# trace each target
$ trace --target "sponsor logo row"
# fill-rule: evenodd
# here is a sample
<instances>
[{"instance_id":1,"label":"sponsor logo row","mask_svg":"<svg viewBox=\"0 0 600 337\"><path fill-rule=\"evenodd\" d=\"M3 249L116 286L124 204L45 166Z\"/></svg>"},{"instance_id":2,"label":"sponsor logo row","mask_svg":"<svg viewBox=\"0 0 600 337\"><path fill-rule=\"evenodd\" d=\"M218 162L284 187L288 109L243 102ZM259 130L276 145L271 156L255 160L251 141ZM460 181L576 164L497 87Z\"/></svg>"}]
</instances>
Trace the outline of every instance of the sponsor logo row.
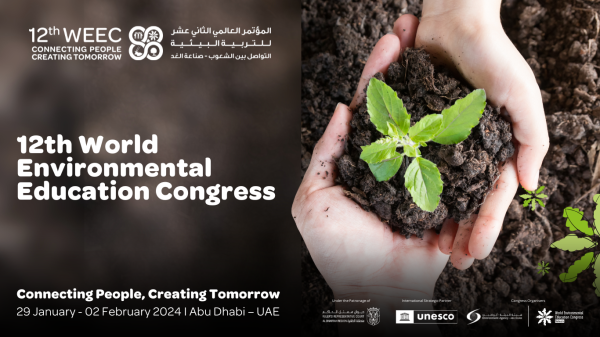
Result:
<instances>
[{"instance_id":1,"label":"sponsor logo row","mask_svg":"<svg viewBox=\"0 0 600 337\"><path fill-rule=\"evenodd\" d=\"M396 324L458 324L458 310L396 310L395 321ZM579 320L584 318L583 312L568 312L564 311L556 312L553 316L551 310L549 311L544 308L542 311L538 311L538 315L534 317L536 322L545 326L552 323L565 323L565 319ZM484 314L478 313L479 309L475 309L466 315L467 320L470 321L469 325L474 324L482 320L523 320L528 317L523 314L506 313ZM380 308L369 308L367 312L366 319L367 323L371 325L376 325L380 323ZM529 320L527 320L529 327Z\"/></svg>"}]
</instances>

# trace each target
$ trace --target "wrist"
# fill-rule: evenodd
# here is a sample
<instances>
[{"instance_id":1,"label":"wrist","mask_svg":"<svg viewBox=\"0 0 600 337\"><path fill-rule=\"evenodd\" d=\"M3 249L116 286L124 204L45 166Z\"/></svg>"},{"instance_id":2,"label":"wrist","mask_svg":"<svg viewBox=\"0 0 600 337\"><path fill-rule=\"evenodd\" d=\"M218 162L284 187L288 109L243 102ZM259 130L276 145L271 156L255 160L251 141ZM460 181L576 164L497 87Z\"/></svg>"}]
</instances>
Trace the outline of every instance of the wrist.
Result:
<instances>
[{"instance_id":1,"label":"wrist","mask_svg":"<svg viewBox=\"0 0 600 337\"><path fill-rule=\"evenodd\" d=\"M342 287L337 287L332 289L336 300L341 300L337 303L354 303L354 301L362 301L389 302L400 303L406 299L432 299L433 295L433 285L427 286L422 289L413 289L384 286L362 286L358 287L354 286Z\"/></svg>"},{"instance_id":2,"label":"wrist","mask_svg":"<svg viewBox=\"0 0 600 337\"><path fill-rule=\"evenodd\" d=\"M447 13L459 12L463 14L469 14L468 18L476 19L482 16L497 17L499 20L501 4L502 0L423 0L423 5L422 16L424 17L437 15L441 15Z\"/></svg>"},{"instance_id":3,"label":"wrist","mask_svg":"<svg viewBox=\"0 0 600 337\"><path fill-rule=\"evenodd\" d=\"M474 41L493 38L505 34L500 18L500 12L501 0L424 0L421 21L417 35L417 46L425 46L429 53L445 51L453 55L458 55Z\"/></svg>"},{"instance_id":4,"label":"wrist","mask_svg":"<svg viewBox=\"0 0 600 337\"><path fill-rule=\"evenodd\" d=\"M470 27L474 30L492 25L497 25L501 28L500 14L501 0L423 0L422 20L433 20L440 19L446 22L450 21L455 25L459 27Z\"/></svg>"}]
</instances>

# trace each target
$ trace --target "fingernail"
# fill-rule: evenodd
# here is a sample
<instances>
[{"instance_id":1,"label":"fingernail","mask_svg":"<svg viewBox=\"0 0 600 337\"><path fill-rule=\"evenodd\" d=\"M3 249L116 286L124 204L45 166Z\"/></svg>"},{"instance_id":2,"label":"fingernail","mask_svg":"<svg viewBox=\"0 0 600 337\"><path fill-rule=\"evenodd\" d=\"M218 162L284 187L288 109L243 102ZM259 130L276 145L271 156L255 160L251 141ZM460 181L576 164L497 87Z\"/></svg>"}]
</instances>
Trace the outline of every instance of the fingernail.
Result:
<instances>
[{"instance_id":1,"label":"fingernail","mask_svg":"<svg viewBox=\"0 0 600 337\"><path fill-rule=\"evenodd\" d=\"M341 104L343 103L339 102L338 103L336 106L335 110L337 110L340 105Z\"/></svg>"}]
</instances>

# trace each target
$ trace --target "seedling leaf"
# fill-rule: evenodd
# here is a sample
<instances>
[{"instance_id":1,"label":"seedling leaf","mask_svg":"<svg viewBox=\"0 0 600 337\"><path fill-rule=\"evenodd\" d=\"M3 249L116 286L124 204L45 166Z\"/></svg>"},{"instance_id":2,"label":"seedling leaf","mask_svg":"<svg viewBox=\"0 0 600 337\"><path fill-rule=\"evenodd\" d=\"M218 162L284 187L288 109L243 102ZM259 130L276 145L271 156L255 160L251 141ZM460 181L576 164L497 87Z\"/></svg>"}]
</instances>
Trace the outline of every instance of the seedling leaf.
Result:
<instances>
[{"instance_id":1,"label":"seedling leaf","mask_svg":"<svg viewBox=\"0 0 600 337\"><path fill-rule=\"evenodd\" d=\"M375 177L377 181L381 182L382 181L386 181L393 177L397 173L400 168L402 161L403 157L400 153L396 153L399 157L391 160L373 164L369 164L369 168Z\"/></svg>"},{"instance_id":2,"label":"seedling leaf","mask_svg":"<svg viewBox=\"0 0 600 337\"><path fill-rule=\"evenodd\" d=\"M362 152L359 158L370 164L378 163L386 159L389 159L397 156L396 148L397 146L397 140L390 138L386 137L381 139L371 144L366 146L362 146Z\"/></svg>"},{"instance_id":3,"label":"seedling leaf","mask_svg":"<svg viewBox=\"0 0 600 337\"><path fill-rule=\"evenodd\" d=\"M562 282L566 283L576 281L578 274L587 269L588 269L591 263L594 259L594 252L590 252L585 254L582 258L576 261L568 268L568 272L560 274L559 277Z\"/></svg>"},{"instance_id":4,"label":"seedling leaf","mask_svg":"<svg viewBox=\"0 0 600 337\"><path fill-rule=\"evenodd\" d=\"M533 197L534 196L532 196L528 194L523 194L519 196L524 199L529 199Z\"/></svg>"},{"instance_id":5,"label":"seedling leaf","mask_svg":"<svg viewBox=\"0 0 600 337\"><path fill-rule=\"evenodd\" d=\"M583 212L581 212L578 208L566 207L563 212L563 217L567 218L566 226L572 231L578 230L587 235L592 237L593 233L592 228L588 227L588 221L582 220L583 216Z\"/></svg>"},{"instance_id":6,"label":"seedling leaf","mask_svg":"<svg viewBox=\"0 0 600 337\"><path fill-rule=\"evenodd\" d=\"M473 91L463 99L457 100L453 106L442 111L443 118L443 122L441 130L432 141L437 143L446 145L451 144L456 144L466 139L471 134L471 129L478 124L486 105L486 95L483 89L478 89Z\"/></svg>"},{"instance_id":7,"label":"seedling leaf","mask_svg":"<svg viewBox=\"0 0 600 337\"><path fill-rule=\"evenodd\" d=\"M562 239L555 242L551 244L551 248L557 248L566 251L572 252L594 247L598 244L593 241L588 237L579 238L574 234L569 234Z\"/></svg>"},{"instance_id":8,"label":"seedling leaf","mask_svg":"<svg viewBox=\"0 0 600 337\"><path fill-rule=\"evenodd\" d=\"M594 212L594 223L595 231L597 236L600 236L600 194L596 194L593 198L594 201L597 205Z\"/></svg>"},{"instance_id":9,"label":"seedling leaf","mask_svg":"<svg viewBox=\"0 0 600 337\"><path fill-rule=\"evenodd\" d=\"M549 264L544 262L545 261L542 261L538 263L538 268L537 266L538 272L538 274L540 274L544 275L549 273Z\"/></svg>"},{"instance_id":10,"label":"seedling leaf","mask_svg":"<svg viewBox=\"0 0 600 337\"><path fill-rule=\"evenodd\" d=\"M540 186L535 192L535 194L539 194L540 193L544 190L545 186Z\"/></svg>"},{"instance_id":11,"label":"seedling leaf","mask_svg":"<svg viewBox=\"0 0 600 337\"><path fill-rule=\"evenodd\" d=\"M393 138L398 138L402 137L402 133L401 132L396 125L389 122L387 122L388 131L387 135L388 135Z\"/></svg>"},{"instance_id":12,"label":"seedling leaf","mask_svg":"<svg viewBox=\"0 0 600 337\"><path fill-rule=\"evenodd\" d=\"M426 211L431 212L435 210L439 203L441 194L443 187L443 183L441 179L440 173L434 163L421 157L419 157L414 159L407 169L405 175L405 185L409 191L415 203L422 209Z\"/></svg>"},{"instance_id":13,"label":"seedling leaf","mask_svg":"<svg viewBox=\"0 0 600 337\"><path fill-rule=\"evenodd\" d=\"M540 204L540 206L543 208L545 208L545 205L542 200L538 199L535 200Z\"/></svg>"},{"instance_id":14,"label":"seedling leaf","mask_svg":"<svg viewBox=\"0 0 600 337\"><path fill-rule=\"evenodd\" d=\"M457 100L453 106L439 114L431 114L423 117L411 129L410 124L410 117L403 103L394 90L382 81L372 78L367 89L367 107L370 119L380 133L387 136L371 144L362 147L361 159L367 163L375 178L379 181L385 181L390 179L399 171L403 156L414 157L405 174L405 185L411 194L413 200L421 209L431 212L435 210L439 204L443 185L440 173L435 164L422 158L419 148L427 146L426 141L436 141L441 144L455 144L467 138L474 126L478 124L485 107L485 93L482 89L476 90L461 100ZM403 154L397 152L397 147L403 147ZM532 203L535 207L535 200L531 199Z\"/></svg>"},{"instance_id":15,"label":"seedling leaf","mask_svg":"<svg viewBox=\"0 0 600 337\"><path fill-rule=\"evenodd\" d=\"M588 252L575 262L569 267L567 273L563 273L559 275L560 280L565 283L575 281L580 273L592 266L596 277L593 283L595 290L595 294L600 298L600 254L594 256L595 252ZM570 234L561 240L554 242L550 247L572 252L595 247L599 244L593 241L591 237L579 237L575 234ZM587 222L582 220L583 214L576 208L566 207L562 216L568 218L566 225L571 230L578 230L588 232L592 229L587 227ZM599 222L600 205L597 206L594 213L595 225ZM600 200L600 195L594 195L593 200L598 204ZM600 236L598 232L596 226L596 235ZM580 228L585 224L586 228Z\"/></svg>"},{"instance_id":16,"label":"seedling leaf","mask_svg":"<svg viewBox=\"0 0 600 337\"><path fill-rule=\"evenodd\" d=\"M383 82L375 78L371 78L367 91L367 107L371 122L374 124L378 131L388 136L388 122L398 127L397 129L401 132L400 136L406 135L410 125L410 115L408 115L401 99L398 98L396 93L393 89Z\"/></svg>"},{"instance_id":17,"label":"seedling leaf","mask_svg":"<svg viewBox=\"0 0 600 337\"><path fill-rule=\"evenodd\" d=\"M416 149L408 145L405 145L403 148L405 154L409 157L417 157L421 155L420 151L417 147Z\"/></svg>"},{"instance_id":18,"label":"seedling leaf","mask_svg":"<svg viewBox=\"0 0 600 337\"><path fill-rule=\"evenodd\" d=\"M526 200L523 205L525 207L526 207L530 204L533 199L528 199L530 200Z\"/></svg>"},{"instance_id":19,"label":"seedling leaf","mask_svg":"<svg viewBox=\"0 0 600 337\"><path fill-rule=\"evenodd\" d=\"M409 130L408 134L411 140L416 143L428 141L432 139L440 130L442 126L443 116L439 114L431 114L424 117L413 126Z\"/></svg>"}]
</instances>

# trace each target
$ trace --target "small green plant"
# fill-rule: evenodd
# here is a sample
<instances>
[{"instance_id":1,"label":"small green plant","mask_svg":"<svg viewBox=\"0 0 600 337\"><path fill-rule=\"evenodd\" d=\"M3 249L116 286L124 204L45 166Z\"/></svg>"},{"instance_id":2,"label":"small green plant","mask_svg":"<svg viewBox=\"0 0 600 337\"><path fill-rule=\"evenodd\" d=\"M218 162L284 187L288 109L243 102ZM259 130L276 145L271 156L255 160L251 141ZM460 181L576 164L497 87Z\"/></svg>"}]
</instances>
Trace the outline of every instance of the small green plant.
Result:
<instances>
[{"instance_id":1,"label":"small green plant","mask_svg":"<svg viewBox=\"0 0 600 337\"><path fill-rule=\"evenodd\" d=\"M545 261L540 261L542 262L538 263L537 270L538 268L538 274L547 275L545 274L549 273L549 268L550 270L549 264L544 262Z\"/></svg>"},{"instance_id":2,"label":"small green plant","mask_svg":"<svg viewBox=\"0 0 600 337\"><path fill-rule=\"evenodd\" d=\"M523 194L519 196L524 199L525 199L523 205L525 207L531 206L532 211L535 210L536 205L536 201L543 209L545 206L544 202L540 199L544 199L548 197L548 196L544 194L539 194L544 190L545 186L540 186L535 192L525 189L525 191L529 194Z\"/></svg>"},{"instance_id":3,"label":"small green plant","mask_svg":"<svg viewBox=\"0 0 600 337\"><path fill-rule=\"evenodd\" d=\"M567 218L566 225L570 231L578 231L584 234L586 237L580 237L575 234L569 234L562 239L552 243L551 247L570 252L580 251L593 248L597 246L598 242L594 241L592 237L600 238L600 205L597 204L600 202L600 193L592 198L597 205L594 214L594 224L591 228L587 221L583 219L583 213L577 208L568 207L564 209L563 217ZM559 279L563 282L566 283L575 281L580 273L592 266L596 277L594 284L596 296L600 297L600 260L599 255L592 251L587 253L577 260L569 267L567 272L559 275Z\"/></svg>"},{"instance_id":4,"label":"small green plant","mask_svg":"<svg viewBox=\"0 0 600 337\"><path fill-rule=\"evenodd\" d=\"M415 158L408 167L404 176L406 186L416 204L425 211L432 212L437 208L443 188L443 183L437 166L432 162L421 157L419 147L427 147L426 142L431 141L446 145L459 143L469 136L473 127L477 125L483 113L486 103L486 95L483 89L475 90L465 97L456 101L449 109L443 110L441 114L431 114L424 117L411 127L409 115L401 100L393 89L380 80L372 78L367 89L367 107L371 122L375 125L377 130L386 136L367 146L362 146L361 159L367 162L377 181L386 181L392 178L399 170L404 156Z\"/></svg>"}]
</instances>

